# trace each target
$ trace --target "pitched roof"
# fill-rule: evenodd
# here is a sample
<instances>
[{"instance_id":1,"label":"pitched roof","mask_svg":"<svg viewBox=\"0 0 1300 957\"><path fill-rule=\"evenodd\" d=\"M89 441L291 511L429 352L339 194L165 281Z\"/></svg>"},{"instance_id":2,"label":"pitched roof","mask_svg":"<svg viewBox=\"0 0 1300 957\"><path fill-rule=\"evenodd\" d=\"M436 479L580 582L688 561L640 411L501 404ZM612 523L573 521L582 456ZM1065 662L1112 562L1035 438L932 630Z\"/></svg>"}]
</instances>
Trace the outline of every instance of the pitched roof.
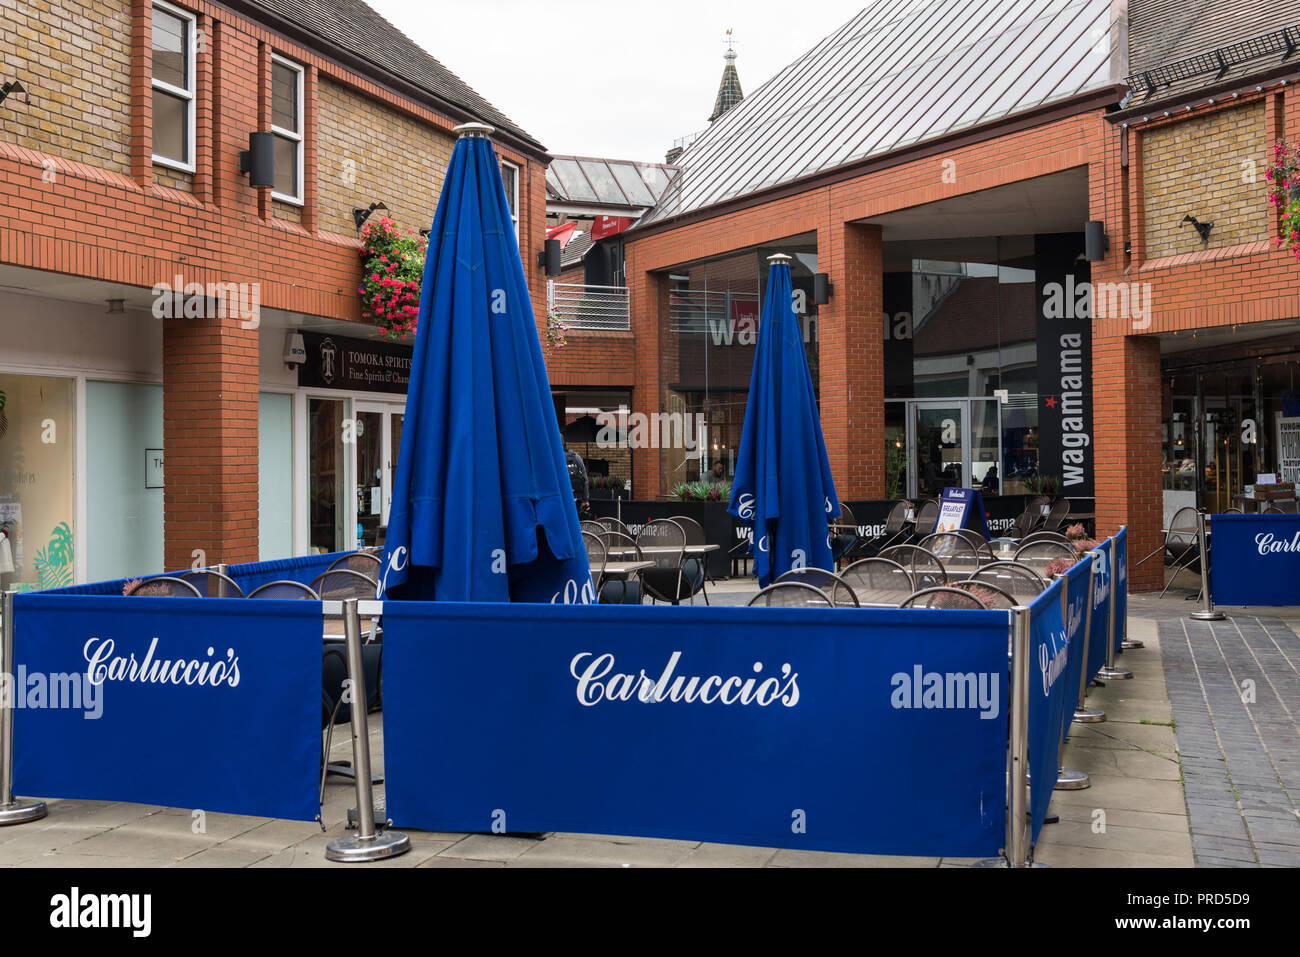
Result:
<instances>
[{"instance_id":1,"label":"pitched roof","mask_svg":"<svg viewBox=\"0 0 1300 957\"><path fill-rule=\"evenodd\" d=\"M422 48L361 0L245 0L252 6L260 8L349 52L462 110L476 119L509 133L540 150L544 147Z\"/></svg>"},{"instance_id":2,"label":"pitched roof","mask_svg":"<svg viewBox=\"0 0 1300 957\"><path fill-rule=\"evenodd\" d=\"M1276 35L1290 27L1290 40L1300 47L1300 0L1256 0L1244 3L1239 0L1129 0L1130 84L1134 88L1133 105L1163 100L1222 82L1249 77L1278 66L1285 58L1286 38ZM1149 97L1144 75L1150 71L1156 88ZM1214 53L1223 50L1222 60Z\"/></svg>"},{"instance_id":3,"label":"pitched roof","mask_svg":"<svg viewBox=\"0 0 1300 957\"><path fill-rule=\"evenodd\" d=\"M735 64L736 55L733 50L728 50L725 56L726 63L713 110L709 118L711 124L744 98Z\"/></svg>"},{"instance_id":4,"label":"pitched roof","mask_svg":"<svg viewBox=\"0 0 1300 957\"><path fill-rule=\"evenodd\" d=\"M872 0L866 9L789 65L713 123L678 159L681 169L658 204L640 221L643 226L1074 96L1114 88L1127 73L1127 50L1113 41L1110 0L925 0L904 4L894 0Z\"/></svg>"},{"instance_id":5,"label":"pitched roof","mask_svg":"<svg viewBox=\"0 0 1300 957\"><path fill-rule=\"evenodd\" d=\"M645 209L653 205L664 193L677 167L665 164L571 156L555 155L547 169L546 180L549 201Z\"/></svg>"}]
</instances>

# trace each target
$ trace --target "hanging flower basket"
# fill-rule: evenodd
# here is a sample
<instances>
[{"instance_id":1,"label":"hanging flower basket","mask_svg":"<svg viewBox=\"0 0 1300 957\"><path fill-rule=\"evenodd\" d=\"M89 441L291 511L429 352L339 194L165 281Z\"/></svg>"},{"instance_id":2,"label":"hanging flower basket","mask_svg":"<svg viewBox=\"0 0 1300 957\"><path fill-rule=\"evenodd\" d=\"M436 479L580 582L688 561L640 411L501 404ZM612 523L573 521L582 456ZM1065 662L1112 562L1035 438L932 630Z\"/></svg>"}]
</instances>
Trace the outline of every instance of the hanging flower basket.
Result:
<instances>
[{"instance_id":1,"label":"hanging flower basket","mask_svg":"<svg viewBox=\"0 0 1300 957\"><path fill-rule=\"evenodd\" d=\"M1278 212L1280 229L1277 245L1300 258L1300 156L1296 150L1284 141L1279 141L1274 148L1274 156L1266 175L1270 182L1270 203Z\"/></svg>"},{"instance_id":2,"label":"hanging flower basket","mask_svg":"<svg viewBox=\"0 0 1300 957\"><path fill-rule=\"evenodd\" d=\"M546 340L548 347L554 350L565 348L567 344L566 333L570 330L561 315L553 309L548 308L547 315Z\"/></svg>"},{"instance_id":3,"label":"hanging flower basket","mask_svg":"<svg viewBox=\"0 0 1300 957\"><path fill-rule=\"evenodd\" d=\"M390 218L385 217L376 223L366 223L361 232L362 243L363 279L358 291L361 301L361 318L377 324L383 337L397 342L415 334L417 324L420 292L424 269L427 245L425 239L409 229L403 234Z\"/></svg>"}]
</instances>

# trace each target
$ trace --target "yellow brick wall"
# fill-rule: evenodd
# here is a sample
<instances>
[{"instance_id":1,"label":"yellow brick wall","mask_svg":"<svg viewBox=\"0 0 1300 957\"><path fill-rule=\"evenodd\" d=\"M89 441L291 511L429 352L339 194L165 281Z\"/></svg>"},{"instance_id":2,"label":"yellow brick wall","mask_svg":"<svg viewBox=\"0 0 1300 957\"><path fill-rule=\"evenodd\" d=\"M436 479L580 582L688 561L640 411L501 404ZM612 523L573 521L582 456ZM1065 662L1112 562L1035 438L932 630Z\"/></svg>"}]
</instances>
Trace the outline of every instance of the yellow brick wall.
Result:
<instances>
[{"instance_id":1,"label":"yellow brick wall","mask_svg":"<svg viewBox=\"0 0 1300 957\"><path fill-rule=\"evenodd\" d=\"M155 183L185 192L193 193L193 174L155 163L153 167L153 175Z\"/></svg>"},{"instance_id":2,"label":"yellow brick wall","mask_svg":"<svg viewBox=\"0 0 1300 957\"><path fill-rule=\"evenodd\" d=\"M129 175L131 26L128 0L4 0L0 5L0 60L5 80L18 79L30 93L30 104L13 95L0 108L0 136L4 141Z\"/></svg>"},{"instance_id":3,"label":"yellow brick wall","mask_svg":"<svg viewBox=\"0 0 1300 957\"><path fill-rule=\"evenodd\" d=\"M454 136L431 129L323 77L318 94L319 125L318 186L320 229L349 236L356 235L351 210L380 200L389 208L387 215L403 229L428 229L432 223L445 172L454 144Z\"/></svg>"},{"instance_id":4,"label":"yellow brick wall","mask_svg":"<svg viewBox=\"0 0 1300 957\"><path fill-rule=\"evenodd\" d=\"M1142 161L1144 166L1146 258L1150 259L1268 239L1270 226L1265 173L1269 151L1266 141L1264 105L1260 103L1224 110L1150 130L1142 137ZM1208 244L1203 246L1193 225L1180 223L1188 213L1202 222L1213 222Z\"/></svg>"}]
</instances>

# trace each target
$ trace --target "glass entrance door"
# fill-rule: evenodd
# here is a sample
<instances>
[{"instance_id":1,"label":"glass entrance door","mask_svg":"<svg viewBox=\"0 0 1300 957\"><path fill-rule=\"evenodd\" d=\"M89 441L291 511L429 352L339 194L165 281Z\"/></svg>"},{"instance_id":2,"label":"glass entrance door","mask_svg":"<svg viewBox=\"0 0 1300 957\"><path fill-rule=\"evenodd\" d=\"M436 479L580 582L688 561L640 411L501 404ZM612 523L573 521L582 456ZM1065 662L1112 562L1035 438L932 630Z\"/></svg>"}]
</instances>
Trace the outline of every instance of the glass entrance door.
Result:
<instances>
[{"instance_id":1,"label":"glass entrance door","mask_svg":"<svg viewBox=\"0 0 1300 957\"><path fill-rule=\"evenodd\" d=\"M997 398L956 398L935 400L901 400L886 403L886 487L893 494L904 494L911 499L937 497L948 487L973 487L982 489L986 494L1001 494L1001 405Z\"/></svg>"},{"instance_id":2,"label":"glass entrance door","mask_svg":"<svg viewBox=\"0 0 1300 957\"><path fill-rule=\"evenodd\" d=\"M356 402L354 406L355 436L355 472L356 482L354 491L356 543L358 547L374 547L380 542L380 530L387 528L391 499L392 481L404 415L404 407L380 403Z\"/></svg>"}]
</instances>

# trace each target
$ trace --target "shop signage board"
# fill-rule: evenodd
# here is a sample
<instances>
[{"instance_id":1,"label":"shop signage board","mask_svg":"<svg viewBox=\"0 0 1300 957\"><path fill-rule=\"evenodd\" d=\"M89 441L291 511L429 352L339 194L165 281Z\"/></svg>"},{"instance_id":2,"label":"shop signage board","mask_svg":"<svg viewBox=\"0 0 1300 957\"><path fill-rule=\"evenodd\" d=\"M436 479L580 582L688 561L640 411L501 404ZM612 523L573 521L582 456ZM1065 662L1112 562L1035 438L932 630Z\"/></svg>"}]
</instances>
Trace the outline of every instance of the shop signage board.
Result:
<instances>
[{"instance_id":1,"label":"shop signage board","mask_svg":"<svg viewBox=\"0 0 1300 957\"><path fill-rule=\"evenodd\" d=\"M303 336L307 354L306 359L299 367L299 385L349 391L405 394L409 384L412 356L412 347L394 343L304 332Z\"/></svg>"}]
</instances>

